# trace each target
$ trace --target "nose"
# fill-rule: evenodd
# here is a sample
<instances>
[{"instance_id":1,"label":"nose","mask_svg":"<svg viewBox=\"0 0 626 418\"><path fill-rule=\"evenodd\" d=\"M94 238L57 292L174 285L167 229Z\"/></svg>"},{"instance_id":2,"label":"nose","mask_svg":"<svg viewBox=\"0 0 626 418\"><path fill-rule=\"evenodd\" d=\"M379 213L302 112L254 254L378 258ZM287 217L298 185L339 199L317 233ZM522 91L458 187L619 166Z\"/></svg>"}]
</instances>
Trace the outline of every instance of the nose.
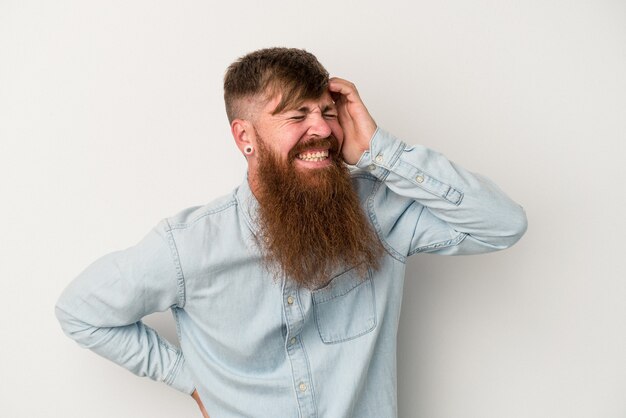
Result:
<instances>
[{"instance_id":1,"label":"nose","mask_svg":"<svg viewBox=\"0 0 626 418\"><path fill-rule=\"evenodd\" d=\"M310 124L308 132L311 136L317 136L322 138L326 138L330 135L332 131L330 126L321 113L316 112L312 112L309 116L310 120Z\"/></svg>"}]
</instances>

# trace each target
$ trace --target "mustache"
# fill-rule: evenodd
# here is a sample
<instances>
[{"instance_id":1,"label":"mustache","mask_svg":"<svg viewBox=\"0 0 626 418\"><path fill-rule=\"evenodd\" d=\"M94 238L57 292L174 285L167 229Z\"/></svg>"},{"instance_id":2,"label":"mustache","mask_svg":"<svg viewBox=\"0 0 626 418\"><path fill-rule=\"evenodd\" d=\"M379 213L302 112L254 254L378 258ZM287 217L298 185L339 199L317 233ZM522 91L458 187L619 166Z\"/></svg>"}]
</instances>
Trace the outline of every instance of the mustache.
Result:
<instances>
[{"instance_id":1,"label":"mustache","mask_svg":"<svg viewBox=\"0 0 626 418\"><path fill-rule=\"evenodd\" d=\"M325 138L313 138L310 140L296 144L289 153L288 156L289 161L291 161L297 157L297 155L307 150L314 148L328 148L331 154L337 155L339 151L339 142L335 136L331 134L331 135Z\"/></svg>"}]
</instances>

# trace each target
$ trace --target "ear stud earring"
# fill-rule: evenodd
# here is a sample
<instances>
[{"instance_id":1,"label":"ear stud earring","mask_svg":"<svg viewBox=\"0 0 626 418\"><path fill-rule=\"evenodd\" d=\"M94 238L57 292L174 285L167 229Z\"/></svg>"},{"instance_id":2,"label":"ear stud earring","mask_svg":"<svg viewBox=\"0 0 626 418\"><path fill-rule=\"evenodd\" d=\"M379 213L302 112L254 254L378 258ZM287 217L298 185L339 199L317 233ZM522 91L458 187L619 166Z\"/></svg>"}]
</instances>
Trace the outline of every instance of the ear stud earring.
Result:
<instances>
[{"instance_id":1,"label":"ear stud earring","mask_svg":"<svg viewBox=\"0 0 626 418\"><path fill-rule=\"evenodd\" d=\"M247 156L248 155L252 154L253 150L253 149L252 145L248 145L244 147L244 152Z\"/></svg>"}]
</instances>

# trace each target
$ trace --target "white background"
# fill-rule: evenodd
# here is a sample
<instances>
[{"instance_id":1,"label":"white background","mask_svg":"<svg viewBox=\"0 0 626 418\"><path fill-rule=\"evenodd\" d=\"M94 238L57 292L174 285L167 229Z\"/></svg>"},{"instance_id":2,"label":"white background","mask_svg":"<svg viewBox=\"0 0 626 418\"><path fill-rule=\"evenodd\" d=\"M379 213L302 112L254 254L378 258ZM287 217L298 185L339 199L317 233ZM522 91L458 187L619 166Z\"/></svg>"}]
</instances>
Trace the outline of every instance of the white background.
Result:
<instances>
[{"instance_id":1,"label":"white background","mask_svg":"<svg viewBox=\"0 0 626 418\"><path fill-rule=\"evenodd\" d=\"M316 55L332 74L353 80L378 123L409 143L420 143L438 150L469 169L489 176L526 208L530 230L518 245L501 253L471 257L416 256L410 260L404 296L399 343L399 409L401 417L456 418L563 417L626 418L626 282L624 273L626 118L626 3L622 1L507 0L251 2L151 1L0 1L0 123L1 249L0 417L200 417L193 400L161 384L138 378L78 346L62 334L52 310L63 287L96 257L134 244L162 218L226 193L243 180L245 165L230 135L222 100L222 76L228 64L245 53L266 46L304 47ZM148 321L172 338L174 334L169 314L159 314Z\"/></svg>"}]
</instances>

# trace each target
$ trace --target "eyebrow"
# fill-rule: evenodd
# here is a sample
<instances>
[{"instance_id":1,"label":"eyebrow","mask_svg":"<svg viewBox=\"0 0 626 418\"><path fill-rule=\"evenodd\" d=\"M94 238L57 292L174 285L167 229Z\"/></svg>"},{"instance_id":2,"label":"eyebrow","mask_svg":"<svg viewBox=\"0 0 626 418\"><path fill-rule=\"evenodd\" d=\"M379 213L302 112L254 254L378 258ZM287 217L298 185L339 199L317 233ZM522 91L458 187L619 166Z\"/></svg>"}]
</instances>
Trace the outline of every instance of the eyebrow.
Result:
<instances>
[{"instance_id":1,"label":"eyebrow","mask_svg":"<svg viewBox=\"0 0 626 418\"><path fill-rule=\"evenodd\" d=\"M325 104L321 109L321 113L325 113L329 111L334 111L336 108L334 104ZM292 109L292 111L296 111L302 113L310 113L311 109L307 106L303 106L296 109Z\"/></svg>"}]
</instances>

